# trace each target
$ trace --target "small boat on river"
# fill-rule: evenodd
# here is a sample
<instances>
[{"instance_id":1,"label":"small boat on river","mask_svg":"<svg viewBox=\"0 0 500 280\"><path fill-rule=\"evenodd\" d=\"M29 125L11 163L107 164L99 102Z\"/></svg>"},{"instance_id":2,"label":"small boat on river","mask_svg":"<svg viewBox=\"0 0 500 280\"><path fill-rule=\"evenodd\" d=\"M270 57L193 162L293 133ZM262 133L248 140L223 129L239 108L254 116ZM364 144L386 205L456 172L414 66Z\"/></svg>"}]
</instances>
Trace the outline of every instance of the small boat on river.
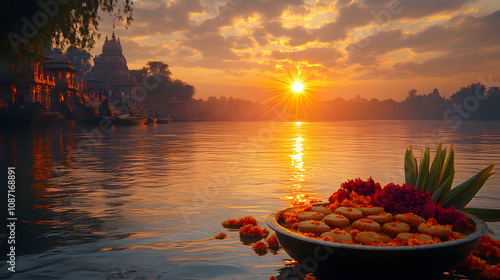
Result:
<instances>
[{"instance_id":1,"label":"small boat on river","mask_svg":"<svg viewBox=\"0 0 500 280\"><path fill-rule=\"evenodd\" d=\"M145 117L126 115L121 115L119 116L110 117L106 116L102 116L102 118L111 120L112 124L117 125L140 125L144 124L147 120L149 118Z\"/></svg>"},{"instance_id":2,"label":"small boat on river","mask_svg":"<svg viewBox=\"0 0 500 280\"><path fill-rule=\"evenodd\" d=\"M171 122L173 120L170 118L161 118L157 117L155 120L155 123L158 124L167 123L167 124Z\"/></svg>"}]
</instances>

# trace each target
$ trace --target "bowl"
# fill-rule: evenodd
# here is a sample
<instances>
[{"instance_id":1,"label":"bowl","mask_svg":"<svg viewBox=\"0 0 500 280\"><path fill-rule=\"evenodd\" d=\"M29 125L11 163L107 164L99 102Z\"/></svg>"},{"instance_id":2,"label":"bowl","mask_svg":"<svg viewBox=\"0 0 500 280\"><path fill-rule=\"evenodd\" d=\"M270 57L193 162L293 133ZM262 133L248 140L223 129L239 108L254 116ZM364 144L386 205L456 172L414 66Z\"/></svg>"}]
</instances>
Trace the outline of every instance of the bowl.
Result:
<instances>
[{"instance_id":1,"label":"bowl","mask_svg":"<svg viewBox=\"0 0 500 280\"><path fill-rule=\"evenodd\" d=\"M301 263L304 274L312 272L321 279L437 279L444 279L443 273L455 267L467 258L477 245L479 239L487 233L488 229L487 224L477 217L469 214L465 214L472 226L472 232L461 239L434 244L411 246L385 247L362 245L354 245L324 241L306 237L285 228L278 223L277 217L279 213L293 209L293 207L280 210L271 214L266 217L266 223L275 233L280 244L290 257ZM318 203L312 205L328 205L328 203Z\"/></svg>"}]
</instances>

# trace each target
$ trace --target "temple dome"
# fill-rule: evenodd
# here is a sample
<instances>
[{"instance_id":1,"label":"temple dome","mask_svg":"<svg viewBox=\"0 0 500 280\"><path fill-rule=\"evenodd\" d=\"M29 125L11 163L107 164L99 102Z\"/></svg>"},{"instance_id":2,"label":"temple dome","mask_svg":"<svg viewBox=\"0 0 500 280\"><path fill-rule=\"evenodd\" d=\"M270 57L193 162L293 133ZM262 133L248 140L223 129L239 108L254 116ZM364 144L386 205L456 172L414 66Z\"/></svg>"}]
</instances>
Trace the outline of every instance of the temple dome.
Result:
<instances>
[{"instance_id":1,"label":"temple dome","mask_svg":"<svg viewBox=\"0 0 500 280\"><path fill-rule=\"evenodd\" d=\"M130 74L125 56L123 54L119 38L116 38L114 32L113 33L110 41L107 36L102 48L102 54L96 55L94 58L94 65L86 76L90 86L99 87L105 86L106 87L129 87L138 85L135 78Z\"/></svg>"},{"instance_id":2,"label":"temple dome","mask_svg":"<svg viewBox=\"0 0 500 280\"><path fill-rule=\"evenodd\" d=\"M119 37L118 40L116 38L114 32L113 32L111 40L108 40L108 38L106 35L106 39L104 44L103 45L102 50L102 54L113 55L122 55L122 47L119 41Z\"/></svg>"}]
</instances>

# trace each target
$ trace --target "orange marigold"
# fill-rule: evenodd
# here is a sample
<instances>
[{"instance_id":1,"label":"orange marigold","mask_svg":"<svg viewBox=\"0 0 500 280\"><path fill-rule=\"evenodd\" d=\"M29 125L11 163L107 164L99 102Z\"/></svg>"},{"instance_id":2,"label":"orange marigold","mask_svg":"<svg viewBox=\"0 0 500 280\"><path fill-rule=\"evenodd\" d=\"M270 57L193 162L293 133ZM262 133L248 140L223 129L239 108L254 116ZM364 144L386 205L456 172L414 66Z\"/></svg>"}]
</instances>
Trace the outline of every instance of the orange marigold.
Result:
<instances>
[{"instance_id":1,"label":"orange marigold","mask_svg":"<svg viewBox=\"0 0 500 280\"><path fill-rule=\"evenodd\" d=\"M480 258L472 255L469 255L465 261L460 264L460 268L461 267L474 270L484 270L489 267L488 266L486 262Z\"/></svg>"},{"instance_id":2,"label":"orange marigold","mask_svg":"<svg viewBox=\"0 0 500 280\"><path fill-rule=\"evenodd\" d=\"M270 231L265 228L263 231L257 224L256 226L249 224L250 225L246 225L240 228L239 233L240 235L252 237L263 237L267 234L270 233L268 232Z\"/></svg>"},{"instance_id":3,"label":"orange marigold","mask_svg":"<svg viewBox=\"0 0 500 280\"><path fill-rule=\"evenodd\" d=\"M484 257L489 258L494 258L499 259L500 257L500 242L499 240L495 240L488 236L485 236L480 239L476 248L473 252L472 254L476 256Z\"/></svg>"},{"instance_id":4,"label":"orange marigold","mask_svg":"<svg viewBox=\"0 0 500 280\"><path fill-rule=\"evenodd\" d=\"M257 225L257 221L253 216L249 215L236 219L231 218L226 220L221 223L223 227L240 227L246 225Z\"/></svg>"},{"instance_id":5,"label":"orange marigold","mask_svg":"<svg viewBox=\"0 0 500 280\"><path fill-rule=\"evenodd\" d=\"M279 244L275 234L272 234L272 235L266 238L266 241L268 245L268 247L274 248L278 248L279 246Z\"/></svg>"},{"instance_id":6,"label":"orange marigold","mask_svg":"<svg viewBox=\"0 0 500 280\"><path fill-rule=\"evenodd\" d=\"M500 263L494 266L487 266L489 267L485 269L481 275L483 277L487 279L500 279Z\"/></svg>"},{"instance_id":7,"label":"orange marigold","mask_svg":"<svg viewBox=\"0 0 500 280\"><path fill-rule=\"evenodd\" d=\"M215 239L225 239L227 235L226 233L222 232L221 232L215 236Z\"/></svg>"},{"instance_id":8,"label":"orange marigold","mask_svg":"<svg viewBox=\"0 0 500 280\"><path fill-rule=\"evenodd\" d=\"M264 242L260 241L256 242L253 246L253 250L258 251L267 252L268 248L268 247Z\"/></svg>"},{"instance_id":9,"label":"orange marigold","mask_svg":"<svg viewBox=\"0 0 500 280\"><path fill-rule=\"evenodd\" d=\"M303 279L306 280L317 280L316 277L311 274L307 274L307 276Z\"/></svg>"},{"instance_id":10,"label":"orange marigold","mask_svg":"<svg viewBox=\"0 0 500 280\"><path fill-rule=\"evenodd\" d=\"M271 275L270 280L277 280L276 277L272 276Z\"/></svg>"}]
</instances>

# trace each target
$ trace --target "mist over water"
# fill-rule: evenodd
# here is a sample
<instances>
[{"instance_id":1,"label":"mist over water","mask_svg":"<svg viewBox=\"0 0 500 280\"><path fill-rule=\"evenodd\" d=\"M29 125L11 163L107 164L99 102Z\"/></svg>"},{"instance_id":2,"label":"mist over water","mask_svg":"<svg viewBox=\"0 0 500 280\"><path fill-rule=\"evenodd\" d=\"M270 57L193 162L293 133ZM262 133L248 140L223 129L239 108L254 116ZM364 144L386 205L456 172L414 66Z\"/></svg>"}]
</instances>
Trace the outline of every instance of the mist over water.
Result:
<instances>
[{"instance_id":1,"label":"mist over water","mask_svg":"<svg viewBox=\"0 0 500 280\"><path fill-rule=\"evenodd\" d=\"M220 224L224 219L252 215L264 226L264 216L307 196L325 201L347 179L372 177L383 185L391 182L404 183L403 164L404 152L412 145L417 158L420 150L429 145L433 153L442 140L446 148L452 144L455 150L456 186L491 163L500 164L500 122L464 122L456 131L448 122L434 121L345 121L317 123L273 122L221 122L175 123L167 125L122 127L105 134L90 133L94 128L75 126L27 129L15 128L0 131L1 167L16 166L16 214L19 221L16 230L16 273L7 272L4 253L1 259L0 278L12 279L266 279L286 268L290 258L283 250L260 257L240 239L238 232L225 229ZM494 174L469 206L495 208L500 206L500 178ZM213 239L220 231L229 234L225 240ZM500 233L500 223L488 223L491 229ZM6 251L6 243L2 237L2 252Z\"/></svg>"}]
</instances>

